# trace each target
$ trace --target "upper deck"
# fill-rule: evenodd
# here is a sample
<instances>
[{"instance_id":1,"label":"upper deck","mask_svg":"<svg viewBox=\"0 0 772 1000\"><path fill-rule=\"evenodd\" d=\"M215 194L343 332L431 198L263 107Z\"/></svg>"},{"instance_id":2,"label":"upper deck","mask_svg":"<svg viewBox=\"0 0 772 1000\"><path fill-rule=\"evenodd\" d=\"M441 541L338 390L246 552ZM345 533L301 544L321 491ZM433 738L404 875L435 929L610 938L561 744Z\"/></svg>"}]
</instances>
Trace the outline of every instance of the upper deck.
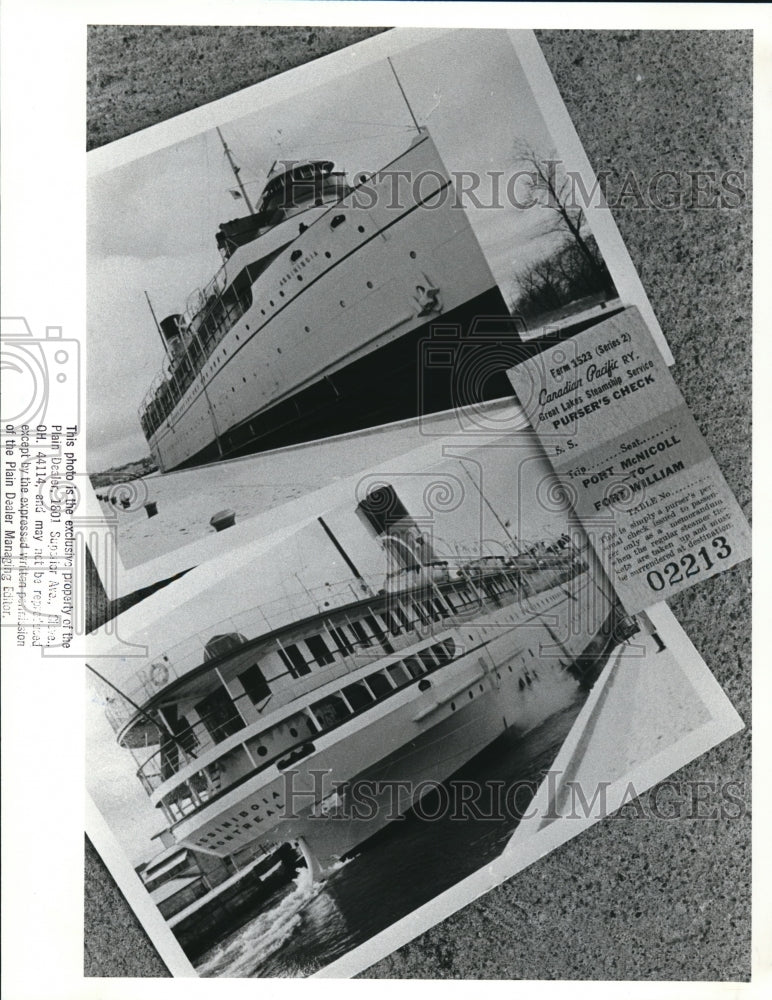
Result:
<instances>
[{"instance_id":1,"label":"upper deck","mask_svg":"<svg viewBox=\"0 0 772 1000\"><path fill-rule=\"evenodd\" d=\"M160 643L138 669L127 671L125 661L107 671L108 660L100 668L127 698L111 698L107 714L122 744L142 747L159 739L150 720L152 708L176 702L185 690L226 661L235 677L239 669L259 661L261 674L270 690L272 707L279 707L321 681L316 668L347 660L350 668L355 654L372 658L382 645L383 635L392 634L391 645L407 629L428 629L444 615L469 610L485 611L506 592L526 599L555 584L569 580L583 565L572 552L485 557L453 566L444 561L415 571L399 571L388 577L367 577L307 588L269 600L215 622L165 649Z\"/></svg>"},{"instance_id":2,"label":"upper deck","mask_svg":"<svg viewBox=\"0 0 772 1000\"><path fill-rule=\"evenodd\" d=\"M342 259L353 259L358 247L417 207L418 200L426 201L451 182L428 133L422 132L401 156L372 175L361 175L354 186L349 186L343 174L335 171L329 161L308 161L271 177L255 213L222 225L217 239L225 262L206 287L191 294L185 310L177 317L178 332L166 341L171 356L150 387L139 409L140 421L148 441L174 413L200 374L205 381L212 370L211 358L218 366L228 360L217 356L217 347L234 328L242 339L251 339L276 315ZM310 255L315 259L314 274L300 274L296 268ZM425 183L400 184L406 172ZM349 217L361 220L358 226L351 226ZM293 288L283 287L289 276ZM350 233L357 234L353 246Z\"/></svg>"},{"instance_id":3,"label":"upper deck","mask_svg":"<svg viewBox=\"0 0 772 1000\"><path fill-rule=\"evenodd\" d=\"M540 629L559 604L579 600L587 566L572 550L508 558L486 557L452 568L446 563L429 564L418 571L396 573L378 594L356 592L372 590L366 580L357 581L349 601L335 605L328 587L305 592L314 613L266 634L253 622L254 638L244 617L219 622L208 631L208 641L185 661L169 650L136 676L148 697L140 708L114 700L112 721L119 734L119 742L135 751L139 778L154 804L162 808L170 822L176 822L251 774L278 764L282 766L308 750L309 741L408 687L463 655L465 644L491 620L508 629L531 625ZM269 615L263 607L259 618L268 623ZM463 631L461 647L452 637ZM523 632L520 640L527 644L529 633Z\"/></svg>"}]
</instances>

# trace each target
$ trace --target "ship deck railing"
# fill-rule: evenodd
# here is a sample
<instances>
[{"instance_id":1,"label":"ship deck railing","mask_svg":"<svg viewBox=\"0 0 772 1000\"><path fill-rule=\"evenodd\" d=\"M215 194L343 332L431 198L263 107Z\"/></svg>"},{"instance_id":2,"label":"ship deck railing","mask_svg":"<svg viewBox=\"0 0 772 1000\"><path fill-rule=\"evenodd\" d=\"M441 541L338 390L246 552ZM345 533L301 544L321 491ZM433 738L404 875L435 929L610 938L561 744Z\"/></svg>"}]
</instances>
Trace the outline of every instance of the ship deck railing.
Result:
<instances>
[{"instance_id":1,"label":"ship deck railing","mask_svg":"<svg viewBox=\"0 0 772 1000\"><path fill-rule=\"evenodd\" d=\"M281 770L291 765L297 755L304 756L313 748L313 740L320 735L328 733L408 687L426 683L425 678L453 662L455 645L451 639L424 644L433 651L433 656L407 657L375 672L385 675L402 666L402 676L399 681L393 680L377 695L370 690L370 701L354 706L344 698L348 688L344 685L333 694L306 708L305 712L310 723L308 732L299 735L295 742L264 758L254 758L254 744L260 737L253 726L235 730L227 745L223 740L222 757L206 763L171 786L158 803L169 822L174 823L184 818L258 774L276 765ZM175 772L163 771L159 774L155 771L163 755L158 751L141 769L141 779L147 791L156 790L182 770L184 766L178 766ZM337 713L321 723L315 713L322 701L327 704L337 702ZM360 688L373 680L370 675L352 686ZM234 770L228 765L239 758L241 766ZM189 756L184 767L194 762L197 758ZM413 661L411 670L405 665L407 660Z\"/></svg>"},{"instance_id":2,"label":"ship deck railing","mask_svg":"<svg viewBox=\"0 0 772 1000\"><path fill-rule=\"evenodd\" d=\"M261 743L271 719L247 724L235 716L228 727L220 717L221 732L213 734L213 720L203 720L200 726L190 727L190 735L203 739L195 754L168 745L155 753L143 764L138 774L149 795L168 783L168 789L156 800L169 822L175 824L274 765L282 770L313 751L313 740L335 729L415 683L422 691L429 682L428 676L452 663L460 652L452 636L441 637L443 630L476 611L475 607L468 607L460 612L437 614L438 628L420 636L423 641L402 649L392 645L394 636L384 635L380 650L360 649L357 653L314 677L302 678L312 682L306 691L292 691L285 702L297 701L316 686L321 689L317 701L305 698L297 710L295 743L284 746L269 756L255 758L255 747ZM485 604L502 607L526 598L519 585L506 592L490 590L484 599ZM573 570L585 568L577 559L569 566L563 559L559 572L542 571L543 582L552 577L549 587L571 580ZM369 692L365 701L353 702L353 690ZM345 675L358 673L359 677L346 684ZM328 685L335 680L342 681L331 693ZM301 732L300 720L305 718L308 732ZM171 779L184 769L187 773L176 782ZM219 755L213 760L211 751L218 747ZM365 673L361 668L372 665L372 672Z\"/></svg>"},{"instance_id":3,"label":"ship deck railing","mask_svg":"<svg viewBox=\"0 0 772 1000\"><path fill-rule=\"evenodd\" d=\"M212 660L212 645L217 636L238 636L241 643L251 642L294 624L319 615L332 615L350 605L376 600L389 600L382 576L370 576L300 590L259 604L233 615L225 617L207 626L206 630L193 632L183 641L158 652L123 681L121 687L127 698L112 698L107 708L107 715L116 733L120 733L131 719L136 717L136 709L131 705L145 705L163 690ZM537 571L554 569L560 572L567 566L565 555L550 562L519 555L508 559L483 557L475 567L468 559L462 571L454 567L439 569L428 577L411 579L408 573L402 576L402 589L410 592L428 588L459 585L471 576L481 579L503 572L516 575L524 587L524 595L528 596L527 579ZM396 597L400 592L399 579L392 578L390 589Z\"/></svg>"},{"instance_id":4,"label":"ship deck railing","mask_svg":"<svg viewBox=\"0 0 772 1000\"><path fill-rule=\"evenodd\" d=\"M315 663L317 668L304 677L295 680L292 687L271 694L262 707L270 707L273 713L315 689L359 672L376 661L393 660L392 666L398 666L405 655L412 671L416 660L415 651L411 646L416 640L430 638L449 623L448 619L461 620L476 613L478 607L473 605L453 612L446 606L444 613L435 613L431 622L417 616L410 624L413 634L406 630L404 635L384 634L374 643L370 640L333 663ZM143 762L137 773L147 793L151 794L177 773L248 726L234 706L232 717L205 717L192 725L186 724L174 734L167 734L161 747ZM192 785L185 784L172 796L175 810L187 811L179 802L183 799L189 800L189 809L197 802L207 800L220 790L220 769L215 763L199 770ZM513 587L507 592L488 592L484 602L501 606L522 599L524 595L519 587ZM312 735L319 724L312 715L307 724ZM551 583L556 584L562 581L557 577ZM564 564L562 577L566 577Z\"/></svg>"},{"instance_id":5,"label":"ship deck railing","mask_svg":"<svg viewBox=\"0 0 772 1000\"><path fill-rule=\"evenodd\" d=\"M139 407L139 415L143 429L148 435L154 433L171 414L224 337L253 304L251 284L262 268L248 267L230 280L226 260L205 287L196 290L189 296L184 315L184 325L187 331L185 347L180 355L172 361L167 370L159 372ZM338 187L324 188L327 203L335 204L348 192L348 188L342 189ZM164 385L168 386L167 392L161 392ZM307 210L301 205L300 212Z\"/></svg>"},{"instance_id":6,"label":"ship deck railing","mask_svg":"<svg viewBox=\"0 0 772 1000\"><path fill-rule=\"evenodd\" d=\"M463 569L443 567L428 576L411 578L411 574L392 577L387 591L381 576L342 581L334 585L326 584L288 594L219 620L165 650L160 651L122 682L122 690L127 698L111 697L107 706L107 716L115 732L120 735L137 715L136 706L148 704L164 690L202 667L216 666L214 655L217 637L238 637L239 649L309 619L326 615L332 619L347 608L377 602L388 609L388 601L406 594L411 597L447 588L462 587L470 581L478 585L503 573L514 581L522 597L528 597L554 582L566 581L587 565L565 555L536 559L522 554L511 557L484 557L475 565L468 561ZM470 610L480 610L486 598L485 589L479 589L479 603ZM360 650L360 655L372 658L375 650L370 647ZM539 584L528 583L537 577Z\"/></svg>"},{"instance_id":7,"label":"ship deck railing","mask_svg":"<svg viewBox=\"0 0 772 1000\"><path fill-rule=\"evenodd\" d=\"M171 361L167 370L163 370L156 375L139 408L140 422L147 433L154 433L170 415L193 383L226 334L244 314L252 304L251 295L236 292L234 288L229 296L220 291L212 291L208 296L203 292L203 305L188 322L183 344L177 357Z\"/></svg>"}]
</instances>

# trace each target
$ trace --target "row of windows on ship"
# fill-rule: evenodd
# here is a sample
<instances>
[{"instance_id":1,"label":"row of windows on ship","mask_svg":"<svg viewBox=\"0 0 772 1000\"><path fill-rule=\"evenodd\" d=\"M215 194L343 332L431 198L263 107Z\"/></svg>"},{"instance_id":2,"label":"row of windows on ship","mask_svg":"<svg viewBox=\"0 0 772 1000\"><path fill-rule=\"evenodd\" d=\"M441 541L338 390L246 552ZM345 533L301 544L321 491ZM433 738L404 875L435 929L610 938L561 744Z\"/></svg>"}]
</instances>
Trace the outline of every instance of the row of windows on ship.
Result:
<instances>
[{"instance_id":1,"label":"row of windows on ship","mask_svg":"<svg viewBox=\"0 0 772 1000\"><path fill-rule=\"evenodd\" d=\"M517 570L477 577L474 584L464 579L454 581L450 587L433 588L410 597L389 596L387 606L376 612L369 608L357 618L347 617L345 622L326 623L324 632L312 633L295 642L278 641L274 653L282 667L267 678L258 664L253 664L246 670L235 675L243 690L254 706L261 706L275 691L276 685L287 688L286 679L298 680L310 674L314 668L328 666L366 650L377 649L378 655L395 653L394 641L412 631L421 636L451 616L480 608L487 602L498 603L503 596L521 595L523 588ZM205 658L211 660L235 653L246 640L236 632L212 638L206 647ZM213 742L219 742L232 732L223 735L221 725L213 723L208 729ZM211 715L204 702L195 706L198 717L202 719Z\"/></svg>"},{"instance_id":2,"label":"row of windows on ship","mask_svg":"<svg viewBox=\"0 0 772 1000\"><path fill-rule=\"evenodd\" d=\"M376 612L368 608L359 618L350 617L344 622L328 623L324 632L312 633L295 642L278 642L272 656L263 657L268 664L275 655L281 667L267 676L259 664L254 663L234 674L242 690L231 697L230 689L222 687L193 706L197 720L201 721L212 742L217 744L254 719L243 720L236 709L236 703L245 695L255 707L261 707L276 690L285 687L288 679L298 680L310 674L314 668L322 668L368 650L390 654L395 652L394 641L410 632L424 633L453 614L481 607L481 597L468 583L461 581L449 592L432 591L411 599L391 597L388 606ZM246 640L236 632L214 637L206 646L205 659L221 659L232 654L232 663L243 659L235 655ZM502 574L478 582L487 598L515 593L516 587L509 578ZM234 707L225 709L222 697ZM227 672L227 665L220 669Z\"/></svg>"},{"instance_id":3,"label":"row of windows on ship","mask_svg":"<svg viewBox=\"0 0 772 1000\"><path fill-rule=\"evenodd\" d=\"M146 435L153 434L168 416L193 383L194 379L223 337L241 318L253 304L252 284L267 267L285 251L282 247L243 269L224 291L206 296L203 306L191 325L194 332L184 348L180 347L169 379L163 382L139 418ZM329 224L331 229L338 229L346 220L346 215L334 215ZM295 249L289 256L294 264L303 256L303 250ZM366 231L360 224L356 229L360 235ZM278 295L283 299L286 293L280 288ZM333 255L327 250L324 256L329 260ZM261 316L267 316L266 308L261 308ZM303 274L296 274L298 280L303 281ZM371 290L374 284L368 280L367 285ZM272 299L269 304L272 309L276 305Z\"/></svg>"},{"instance_id":4,"label":"row of windows on ship","mask_svg":"<svg viewBox=\"0 0 772 1000\"><path fill-rule=\"evenodd\" d=\"M420 688L427 683L426 676L450 663L458 653L455 641L449 638L425 644L421 649L354 682L344 683L337 689L256 735L247 738L176 786L160 803L170 823L176 821L227 789L274 763L282 770L314 749L309 741L332 730L416 681ZM197 729L184 722L175 724L175 713L165 709L165 716L172 724L177 736L165 735L160 750L138 773L148 793L173 776L203 750ZM244 723L224 688L219 688L197 705L209 734L216 733L216 743L244 729ZM260 685L259 668L255 664L241 675L246 688L255 679L258 688L249 687L249 698L259 699L264 692Z\"/></svg>"},{"instance_id":5,"label":"row of windows on ship","mask_svg":"<svg viewBox=\"0 0 772 1000\"><path fill-rule=\"evenodd\" d=\"M217 669L224 683L179 714L175 705L163 708L162 749L139 771L149 792L208 748L227 739L259 719L259 711L267 706L272 694L288 696L270 704L276 709L294 697L292 684L312 673L313 669L330 665L368 649L391 653L409 631L421 634L456 613L481 608L480 594L469 583L459 580L451 590L434 591L412 599L394 597L377 613L368 608L360 618L328 625L323 633L310 634L293 643L282 643L258 664L248 653L237 655L244 638L235 632L214 638L207 646L207 656L220 660L227 654L236 671L224 664ZM265 735L253 741L247 754L252 767L274 757L299 738L325 731L331 722L340 722L340 712L358 711L452 659L450 645L434 644L344 689L334 699L314 704L292 724L284 724L285 733L275 753ZM503 573L477 580L478 586L487 597L497 601L500 595L518 593L517 583ZM276 658L278 673L269 667Z\"/></svg>"}]
</instances>

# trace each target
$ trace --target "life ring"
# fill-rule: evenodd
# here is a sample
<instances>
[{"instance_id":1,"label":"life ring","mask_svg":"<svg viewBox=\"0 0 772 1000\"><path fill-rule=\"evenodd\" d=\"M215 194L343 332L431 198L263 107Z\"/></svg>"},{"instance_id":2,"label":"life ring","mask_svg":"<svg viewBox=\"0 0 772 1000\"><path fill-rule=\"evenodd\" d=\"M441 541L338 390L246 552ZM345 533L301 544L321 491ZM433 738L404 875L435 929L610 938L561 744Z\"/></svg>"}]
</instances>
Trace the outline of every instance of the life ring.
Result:
<instances>
[{"instance_id":1,"label":"life ring","mask_svg":"<svg viewBox=\"0 0 772 1000\"><path fill-rule=\"evenodd\" d=\"M150 676L151 680L155 686L160 687L165 685L169 679L169 671L167 666L160 663L156 663L151 667Z\"/></svg>"}]
</instances>

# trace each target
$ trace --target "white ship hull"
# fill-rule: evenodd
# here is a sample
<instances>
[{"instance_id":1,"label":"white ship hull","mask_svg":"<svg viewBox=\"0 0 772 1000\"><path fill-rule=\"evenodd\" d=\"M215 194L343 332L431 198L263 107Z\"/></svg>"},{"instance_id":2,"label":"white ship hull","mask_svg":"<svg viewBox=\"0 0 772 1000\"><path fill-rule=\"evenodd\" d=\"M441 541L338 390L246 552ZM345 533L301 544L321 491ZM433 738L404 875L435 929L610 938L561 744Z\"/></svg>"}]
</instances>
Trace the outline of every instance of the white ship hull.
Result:
<instances>
[{"instance_id":1,"label":"white ship hull","mask_svg":"<svg viewBox=\"0 0 772 1000\"><path fill-rule=\"evenodd\" d=\"M233 272L250 263L249 254L265 254L264 239L277 243L277 255L252 285L252 304L226 334L166 419L147 436L153 457L162 471L287 444L470 402L459 397L446 373L423 365L420 357L432 324L441 319L467 336L476 316L507 316L504 302L432 140L424 134L409 150L368 182L338 203L303 214L308 227L299 235L297 218L283 222L254 245L240 248L227 266ZM486 398L509 393L502 365L501 384L488 380ZM397 172L422 180L420 185L403 182L395 189Z\"/></svg>"},{"instance_id":2,"label":"white ship hull","mask_svg":"<svg viewBox=\"0 0 772 1000\"><path fill-rule=\"evenodd\" d=\"M176 841L195 849L229 856L255 841L267 847L282 841L299 840L313 863L324 867L349 853L413 804L423 783L445 780L507 729L523 734L572 702L579 683L568 669L607 627L612 606L603 589L592 582L588 573L582 573L566 585L555 587L525 601L507 605L468 624L451 620L436 630L436 640L451 637L463 652L443 669L393 695L389 700L360 714L334 730L314 738L302 759L284 768L274 765L256 773L174 826Z\"/></svg>"}]
</instances>

